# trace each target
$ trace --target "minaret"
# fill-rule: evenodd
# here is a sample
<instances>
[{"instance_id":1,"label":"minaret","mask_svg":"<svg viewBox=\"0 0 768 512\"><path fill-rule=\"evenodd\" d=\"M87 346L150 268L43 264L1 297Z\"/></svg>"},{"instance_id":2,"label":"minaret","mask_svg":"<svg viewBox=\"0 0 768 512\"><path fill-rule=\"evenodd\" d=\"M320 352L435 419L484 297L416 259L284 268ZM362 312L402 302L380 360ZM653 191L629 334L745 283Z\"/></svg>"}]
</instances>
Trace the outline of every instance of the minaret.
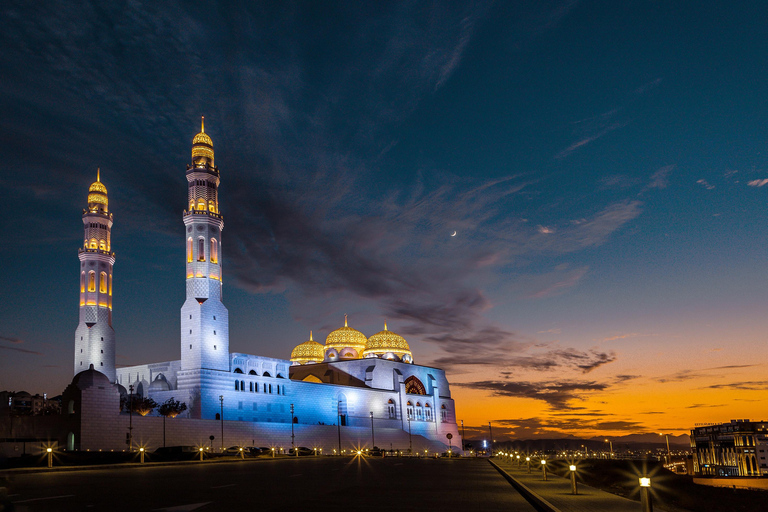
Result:
<instances>
[{"instance_id":1,"label":"minaret","mask_svg":"<svg viewBox=\"0 0 768 512\"><path fill-rule=\"evenodd\" d=\"M100 181L100 171L97 169L97 179L89 188L87 209L83 210L84 238L83 247L79 249L80 270L80 296L79 323L76 330L74 372L76 374L88 369L91 364L99 371L107 376L111 382L115 382L115 334L112 325L112 278L115 255L111 248L111 230L113 223L113 216L108 211L107 189Z\"/></svg>"},{"instance_id":2,"label":"minaret","mask_svg":"<svg viewBox=\"0 0 768 512\"><path fill-rule=\"evenodd\" d=\"M192 164L187 166L186 176L188 183L188 209L183 214L186 245L186 300L181 309L181 370L208 369L229 371L228 312L222 301L221 232L223 228L223 218L220 214L218 200L219 170L214 164L213 142L205 132L203 119L201 130L193 139L192 154Z\"/></svg>"}]
</instances>

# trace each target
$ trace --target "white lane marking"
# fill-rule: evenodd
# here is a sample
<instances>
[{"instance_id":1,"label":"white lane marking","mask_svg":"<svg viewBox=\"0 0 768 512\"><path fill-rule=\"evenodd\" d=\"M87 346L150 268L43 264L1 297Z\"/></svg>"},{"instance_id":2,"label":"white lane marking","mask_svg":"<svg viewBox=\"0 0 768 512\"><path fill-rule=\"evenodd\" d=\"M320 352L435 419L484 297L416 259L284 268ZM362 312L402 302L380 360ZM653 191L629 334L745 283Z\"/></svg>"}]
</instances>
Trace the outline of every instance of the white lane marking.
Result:
<instances>
[{"instance_id":1,"label":"white lane marking","mask_svg":"<svg viewBox=\"0 0 768 512\"><path fill-rule=\"evenodd\" d=\"M39 498L35 498L24 500L17 501L13 502L14 504L21 503L25 503L37 501L56 499L63 498L73 497L76 495L61 495L59 496L45 497Z\"/></svg>"},{"instance_id":2,"label":"white lane marking","mask_svg":"<svg viewBox=\"0 0 768 512\"><path fill-rule=\"evenodd\" d=\"M211 487L211 489L217 489L231 487L238 485L236 484L228 484L224 485Z\"/></svg>"},{"instance_id":3,"label":"white lane marking","mask_svg":"<svg viewBox=\"0 0 768 512\"><path fill-rule=\"evenodd\" d=\"M203 502L205 503L200 503L185 505L164 508L158 509L153 509L156 511L179 512L189 512L198 509L213 502Z\"/></svg>"}]
</instances>

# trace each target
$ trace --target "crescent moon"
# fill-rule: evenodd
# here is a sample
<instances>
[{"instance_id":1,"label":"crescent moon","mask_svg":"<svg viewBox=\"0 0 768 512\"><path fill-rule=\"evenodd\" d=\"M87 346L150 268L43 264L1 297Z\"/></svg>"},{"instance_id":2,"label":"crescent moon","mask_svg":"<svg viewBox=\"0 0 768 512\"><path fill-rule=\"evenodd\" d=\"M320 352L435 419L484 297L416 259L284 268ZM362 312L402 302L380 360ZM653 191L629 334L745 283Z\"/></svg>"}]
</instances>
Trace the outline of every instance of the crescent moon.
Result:
<instances>
[{"instance_id":1,"label":"crescent moon","mask_svg":"<svg viewBox=\"0 0 768 512\"><path fill-rule=\"evenodd\" d=\"M453 237L455 237L457 234L457 232L455 231L450 235Z\"/></svg>"}]
</instances>

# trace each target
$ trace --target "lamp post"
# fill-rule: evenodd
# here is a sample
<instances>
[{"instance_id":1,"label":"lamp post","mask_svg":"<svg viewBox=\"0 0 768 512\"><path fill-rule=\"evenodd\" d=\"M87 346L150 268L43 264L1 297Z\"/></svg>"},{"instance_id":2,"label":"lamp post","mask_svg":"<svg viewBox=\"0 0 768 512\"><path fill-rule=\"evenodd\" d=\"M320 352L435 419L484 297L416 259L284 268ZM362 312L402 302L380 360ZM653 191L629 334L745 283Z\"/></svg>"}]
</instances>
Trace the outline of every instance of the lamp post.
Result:
<instances>
[{"instance_id":1,"label":"lamp post","mask_svg":"<svg viewBox=\"0 0 768 512\"><path fill-rule=\"evenodd\" d=\"M667 464L671 463L671 456L669 442L669 435L667 434L659 433L660 436L664 435L666 437L667 457Z\"/></svg>"},{"instance_id":2,"label":"lamp post","mask_svg":"<svg viewBox=\"0 0 768 512\"><path fill-rule=\"evenodd\" d=\"M651 479L648 477L640 477L639 480L640 486L641 504L641 508L642 512L653 512L652 497L650 491L651 483Z\"/></svg>"},{"instance_id":3,"label":"lamp post","mask_svg":"<svg viewBox=\"0 0 768 512\"><path fill-rule=\"evenodd\" d=\"M290 404L291 420L291 436L292 440L291 443L294 453L298 458L298 451L296 448L295 444L294 425L294 404Z\"/></svg>"},{"instance_id":4,"label":"lamp post","mask_svg":"<svg viewBox=\"0 0 768 512\"><path fill-rule=\"evenodd\" d=\"M614 456L613 451L612 445L612 441L608 439L604 439L606 440L604 441L609 443L610 451L610 457L612 460Z\"/></svg>"},{"instance_id":5,"label":"lamp post","mask_svg":"<svg viewBox=\"0 0 768 512\"><path fill-rule=\"evenodd\" d=\"M224 449L224 427L223 420L224 422L223 409L223 403L224 399L223 394L219 396L220 403L220 407L221 413L220 412L221 424L221 450L223 453Z\"/></svg>"},{"instance_id":6,"label":"lamp post","mask_svg":"<svg viewBox=\"0 0 768 512\"><path fill-rule=\"evenodd\" d=\"M490 420L489 423L489 428L490 446L490 450L491 456L493 453L493 447L494 441L492 433L492 428Z\"/></svg>"},{"instance_id":7,"label":"lamp post","mask_svg":"<svg viewBox=\"0 0 768 512\"><path fill-rule=\"evenodd\" d=\"M134 387L131 383L129 386L129 424L128 431L129 429L128 438L129 451L132 451L132 414L133 410L132 405L132 400Z\"/></svg>"},{"instance_id":8,"label":"lamp post","mask_svg":"<svg viewBox=\"0 0 768 512\"><path fill-rule=\"evenodd\" d=\"M520 465L520 455L519 454L517 455L516 456L518 468Z\"/></svg>"},{"instance_id":9,"label":"lamp post","mask_svg":"<svg viewBox=\"0 0 768 512\"><path fill-rule=\"evenodd\" d=\"M578 494L577 488L576 475L576 469L577 469L575 465L571 464L569 467L571 475L572 493L574 495Z\"/></svg>"},{"instance_id":10,"label":"lamp post","mask_svg":"<svg viewBox=\"0 0 768 512\"><path fill-rule=\"evenodd\" d=\"M412 442L411 423L411 418L409 414L408 418L409 432L409 455L412 454Z\"/></svg>"},{"instance_id":11,"label":"lamp post","mask_svg":"<svg viewBox=\"0 0 768 512\"><path fill-rule=\"evenodd\" d=\"M52 454L52 448L48 447L46 451L47 451L47 456L48 468L52 468L52 461L53 463Z\"/></svg>"},{"instance_id":12,"label":"lamp post","mask_svg":"<svg viewBox=\"0 0 768 512\"><path fill-rule=\"evenodd\" d=\"M547 463L545 459L542 459L541 462L542 467L543 471L543 480L546 481L547 481Z\"/></svg>"},{"instance_id":13,"label":"lamp post","mask_svg":"<svg viewBox=\"0 0 768 512\"><path fill-rule=\"evenodd\" d=\"M372 443L372 449L376 448L375 447L375 441L374 422L374 416L372 410L370 413L371 423Z\"/></svg>"},{"instance_id":14,"label":"lamp post","mask_svg":"<svg viewBox=\"0 0 768 512\"><path fill-rule=\"evenodd\" d=\"M337 411L337 415L338 419L337 423L338 437L338 452L340 456L341 454L341 432L340 428L341 424L341 419L340 410L342 401L338 399Z\"/></svg>"},{"instance_id":15,"label":"lamp post","mask_svg":"<svg viewBox=\"0 0 768 512\"><path fill-rule=\"evenodd\" d=\"M202 462L203 461L203 457L204 449L205 448L201 447L199 449L199 455L200 459L198 459Z\"/></svg>"},{"instance_id":16,"label":"lamp post","mask_svg":"<svg viewBox=\"0 0 768 512\"><path fill-rule=\"evenodd\" d=\"M140 463L144 464L144 459L145 449L144 447L140 447Z\"/></svg>"},{"instance_id":17,"label":"lamp post","mask_svg":"<svg viewBox=\"0 0 768 512\"><path fill-rule=\"evenodd\" d=\"M531 472L530 457L526 457L527 469L529 470L527 471L530 475Z\"/></svg>"},{"instance_id":18,"label":"lamp post","mask_svg":"<svg viewBox=\"0 0 768 512\"><path fill-rule=\"evenodd\" d=\"M461 420L462 438L462 451L466 450L465 449L465 437L464 424L463 420Z\"/></svg>"}]
</instances>

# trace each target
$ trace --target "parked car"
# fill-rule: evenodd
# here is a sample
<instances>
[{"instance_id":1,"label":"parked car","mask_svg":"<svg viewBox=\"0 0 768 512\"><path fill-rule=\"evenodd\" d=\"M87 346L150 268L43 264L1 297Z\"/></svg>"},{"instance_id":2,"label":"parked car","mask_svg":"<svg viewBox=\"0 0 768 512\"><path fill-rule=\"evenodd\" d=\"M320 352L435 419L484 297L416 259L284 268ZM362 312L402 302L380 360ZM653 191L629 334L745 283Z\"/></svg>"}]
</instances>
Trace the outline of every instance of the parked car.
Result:
<instances>
[{"instance_id":1,"label":"parked car","mask_svg":"<svg viewBox=\"0 0 768 512\"><path fill-rule=\"evenodd\" d=\"M307 456L315 454L313 453L315 452L311 449L306 447L298 447L296 450L298 451L298 455L301 456ZM294 448L290 448L288 453L295 456Z\"/></svg>"}]
</instances>

